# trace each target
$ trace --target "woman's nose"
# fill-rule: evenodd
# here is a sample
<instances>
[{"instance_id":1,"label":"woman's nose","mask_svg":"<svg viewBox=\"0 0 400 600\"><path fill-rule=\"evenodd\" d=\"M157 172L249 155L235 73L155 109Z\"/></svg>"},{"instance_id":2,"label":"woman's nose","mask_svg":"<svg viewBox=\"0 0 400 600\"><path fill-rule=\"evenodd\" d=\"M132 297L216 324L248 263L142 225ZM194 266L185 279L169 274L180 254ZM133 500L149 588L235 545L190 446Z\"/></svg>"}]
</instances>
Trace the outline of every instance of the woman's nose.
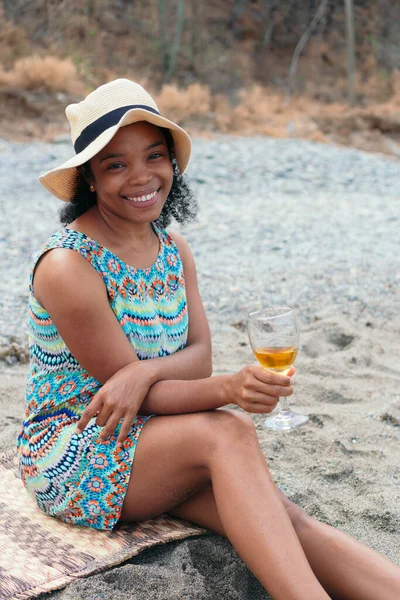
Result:
<instances>
[{"instance_id":1,"label":"woman's nose","mask_svg":"<svg viewBox=\"0 0 400 600\"><path fill-rule=\"evenodd\" d=\"M142 165L135 165L130 168L129 175L129 181L131 184L142 185L147 183L152 178L151 172L146 165L140 164Z\"/></svg>"}]
</instances>

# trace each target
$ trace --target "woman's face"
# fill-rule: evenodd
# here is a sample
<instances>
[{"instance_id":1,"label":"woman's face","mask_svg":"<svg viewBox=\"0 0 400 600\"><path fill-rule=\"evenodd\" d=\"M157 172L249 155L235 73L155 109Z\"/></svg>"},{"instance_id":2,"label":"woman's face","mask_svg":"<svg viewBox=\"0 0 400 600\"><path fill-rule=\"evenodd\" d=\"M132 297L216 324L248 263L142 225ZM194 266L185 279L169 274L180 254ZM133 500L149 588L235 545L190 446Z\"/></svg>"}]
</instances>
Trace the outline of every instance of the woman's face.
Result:
<instances>
[{"instance_id":1,"label":"woman's face","mask_svg":"<svg viewBox=\"0 0 400 600\"><path fill-rule=\"evenodd\" d=\"M100 211L115 215L124 219L138 223L150 222L156 220L159 216L170 191L173 180L173 169L165 137L160 128L146 122L142 121L120 128L109 144L90 161L97 197L97 204Z\"/></svg>"}]
</instances>

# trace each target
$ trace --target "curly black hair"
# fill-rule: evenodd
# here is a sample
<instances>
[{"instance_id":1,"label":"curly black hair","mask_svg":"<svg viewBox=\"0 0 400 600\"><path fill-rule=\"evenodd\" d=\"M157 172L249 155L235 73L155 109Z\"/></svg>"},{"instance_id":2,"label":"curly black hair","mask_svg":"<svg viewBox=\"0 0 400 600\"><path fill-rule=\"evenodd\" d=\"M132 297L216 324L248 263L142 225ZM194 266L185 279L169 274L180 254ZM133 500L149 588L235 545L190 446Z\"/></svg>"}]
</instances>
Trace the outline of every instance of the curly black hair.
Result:
<instances>
[{"instance_id":1,"label":"curly black hair","mask_svg":"<svg viewBox=\"0 0 400 600\"><path fill-rule=\"evenodd\" d=\"M173 219L182 224L192 221L196 218L198 211L198 204L187 182L187 179L180 172L177 161L175 157L173 139L169 130L160 127L165 136L173 168L173 182L168 196L161 213L155 223L163 228L167 227ZM89 161L77 169L78 173L74 195L71 201L59 210L59 217L62 224L65 227L97 203L96 193L91 191L89 185L88 181L93 178L91 171Z\"/></svg>"}]
</instances>

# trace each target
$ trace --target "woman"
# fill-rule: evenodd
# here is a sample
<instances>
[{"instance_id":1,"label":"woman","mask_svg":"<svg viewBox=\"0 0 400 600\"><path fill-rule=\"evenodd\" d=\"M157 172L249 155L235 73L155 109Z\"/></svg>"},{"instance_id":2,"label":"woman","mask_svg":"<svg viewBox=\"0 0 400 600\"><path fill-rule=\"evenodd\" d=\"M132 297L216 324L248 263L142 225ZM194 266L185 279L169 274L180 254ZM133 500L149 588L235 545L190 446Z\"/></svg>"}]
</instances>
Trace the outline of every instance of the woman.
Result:
<instances>
[{"instance_id":1,"label":"woman","mask_svg":"<svg viewBox=\"0 0 400 600\"><path fill-rule=\"evenodd\" d=\"M265 372L258 366L248 366L235 375L211 377L211 352L210 335L197 284L195 266L189 246L180 235L162 230L172 215L180 222L196 213L192 198L181 176L190 159L190 138L180 127L160 115L154 100L138 85L122 78L100 87L80 103L67 107L76 156L40 178L41 183L59 198L68 202L61 216L66 228L52 237L40 253L32 271L30 303L31 363L27 392L27 414L19 440L21 478L44 511L68 523L110 530L120 521L141 521L166 512L227 536L254 574L276 600L340 598L359 600L393 600L400 597L400 569L385 558L338 531L307 516L273 485L249 412L270 413L280 396L291 395L294 369L286 376ZM223 408L234 403L246 412Z\"/></svg>"}]
</instances>

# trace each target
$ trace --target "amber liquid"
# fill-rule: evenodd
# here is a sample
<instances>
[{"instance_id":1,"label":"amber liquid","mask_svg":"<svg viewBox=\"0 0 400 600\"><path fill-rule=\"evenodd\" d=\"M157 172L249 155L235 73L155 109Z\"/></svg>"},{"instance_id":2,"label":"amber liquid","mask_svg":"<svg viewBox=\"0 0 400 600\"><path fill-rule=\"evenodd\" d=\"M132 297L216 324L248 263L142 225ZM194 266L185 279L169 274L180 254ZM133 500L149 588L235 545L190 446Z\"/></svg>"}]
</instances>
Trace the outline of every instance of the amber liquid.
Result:
<instances>
[{"instance_id":1,"label":"amber liquid","mask_svg":"<svg viewBox=\"0 0 400 600\"><path fill-rule=\"evenodd\" d=\"M287 371L294 362L298 352L298 348L294 347L269 347L265 348L258 348L253 351L258 361L263 368L274 371L279 372Z\"/></svg>"}]
</instances>

